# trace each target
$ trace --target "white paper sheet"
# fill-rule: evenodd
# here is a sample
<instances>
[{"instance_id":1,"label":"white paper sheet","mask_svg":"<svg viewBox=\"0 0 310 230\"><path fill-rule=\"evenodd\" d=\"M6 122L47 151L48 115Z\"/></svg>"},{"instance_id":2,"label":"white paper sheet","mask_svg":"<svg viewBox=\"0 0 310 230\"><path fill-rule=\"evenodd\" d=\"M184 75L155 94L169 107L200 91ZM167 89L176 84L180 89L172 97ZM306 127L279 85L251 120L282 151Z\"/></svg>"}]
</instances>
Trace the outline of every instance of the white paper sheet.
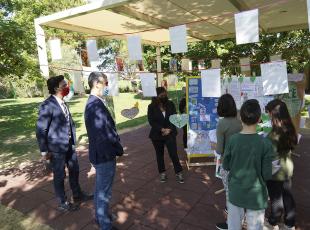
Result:
<instances>
[{"instance_id":1,"label":"white paper sheet","mask_svg":"<svg viewBox=\"0 0 310 230\"><path fill-rule=\"evenodd\" d=\"M220 97L221 95L221 86L220 73L220 69L210 69L206 70L202 70L201 73L202 93L202 97Z\"/></svg>"},{"instance_id":2,"label":"white paper sheet","mask_svg":"<svg viewBox=\"0 0 310 230\"><path fill-rule=\"evenodd\" d=\"M242 72L246 71L250 71L251 70L250 63L250 58L246 57L248 58L240 58L240 64L241 70Z\"/></svg>"},{"instance_id":3,"label":"white paper sheet","mask_svg":"<svg viewBox=\"0 0 310 230\"><path fill-rule=\"evenodd\" d=\"M143 95L146 97L153 97L157 96L156 90L156 86L155 79L156 75L153 73L140 73L141 84L142 86Z\"/></svg>"},{"instance_id":4,"label":"white paper sheet","mask_svg":"<svg viewBox=\"0 0 310 230\"><path fill-rule=\"evenodd\" d=\"M131 61L142 60L142 54L141 37L138 35L131 35L127 37L127 43L129 56L129 60Z\"/></svg>"},{"instance_id":5,"label":"white paper sheet","mask_svg":"<svg viewBox=\"0 0 310 230\"><path fill-rule=\"evenodd\" d=\"M241 97L240 84L237 77L235 76L236 77L232 77L232 79L229 85L228 89L228 93L232 95L235 101L237 108L238 109L242 108L241 107Z\"/></svg>"},{"instance_id":6,"label":"white paper sheet","mask_svg":"<svg viewBox=\"0 0 310 230\"><path fill-rule=\"evenodd\" d=\"M282 59L282 54L278 54L270 56L270 60L271 62L276 61L281 61Z\"/></svg>"},{"instance_id":7,"label":"white paper sheet","mask_svg":"<svg viewBox=\"0 0 310 230\"><path fill-rule=\"evenodd\" d=\"M111 74L107 74L108 80L109 96L118 96L119 94L118 79L118 75L115 73Z\"/></svg>"},{"instance_id":8,"label":"white paper sheet","mask_svg":"<svg viewBox=\"0 0 310 230\"><path fill-rule=\"evenodd\" d=\"M260 65L261 69L262 78L264 95L271 95L288 93L289 91L288 82L287 69L286 62L284 61L279 61L275 62L265 63Z\"/></svg>"},{"instance_id":9,"label":"white paper sheet","mask_svg":"<svg viewBox=\"0 0 310 230\"><path fill-rule=\"evenodd\" d=\"M176 75L172 74L170 75L168 75L168 86L172 86L175 87L177 83L178 80Z\"/></svg>"},{"instance_id":10,"label":"white paper sheet","mask_svg":"<svg viewBox=\"0 0 310 230\"><path fill-rule=\"evenodd\" d=\"M88 58L90 62L94 62L99 61L99 56L97 50L97 45L96 40L87 40L86 44L87 48Z\"/></svg>"},{"instance_id":11,"label":"white paper sheet","mask_svg":"<svg viewBox=\"0 0 310 230\"><path fill-rule=\"evenodd\" d=\"M221 59L214 59L212 60L211 61L211 67L216 69L220 68L221 64Z\"/></svg>"},{"instance_id":12,"label":"white paper sheet","mask_svg":"<svg viewBox=\"0 0 310 230\"><path fill-rule=\"evenodd\" d=\"M242 44L258 42L259 40L259 36L258 15L258 9L254 9L254 10L245 11L237 14L235 14L235 23L236 39L236 43L238 44Z\"/></svg>"},{"instance_id":13,"label":"white paper sheet","mask_svg":"<svg viewBox=\"0 0 310 230\"><path fill-rule=\"evenodd\" d=\"M205 69L205 64L204 60L198 60L198 69L201 70ZM219 68L219 67L218 66L218 68Z\"/></svg>"},{"instance_id":14,"label":"white paper sheet","mask_svg":"<svg viewBox=\"0 0 310 230\"><path fill-rule=\"evenodd\" d=\"M62 59L61 46L61 40L59 39L52 39L50 40L49 41L50 49L52 60L58 60Z\"/></svg>"},{"instance_id":15,"label":"white paper sheet","mask_svg":"<svg viewBox=\"0 0 310 230\"><path fill-rule=\"evenodd\" d=\"M186 37L187 37L186 25L179 25L181 26L170 27L169 30L171 46L171 53L183 53L187 52L188 49Z\"/></svg>"},{"instance_id":16,"label":"white paper sheet","mask_svg":"<svg viewBox=\"0 0 310 230\"><path fill-rule=\"evenodd\" d=\"M181 67L182 71L191 71L192 69L192 61L189 59L182 59L181 62Z\"/></svg>"}]
</instances>

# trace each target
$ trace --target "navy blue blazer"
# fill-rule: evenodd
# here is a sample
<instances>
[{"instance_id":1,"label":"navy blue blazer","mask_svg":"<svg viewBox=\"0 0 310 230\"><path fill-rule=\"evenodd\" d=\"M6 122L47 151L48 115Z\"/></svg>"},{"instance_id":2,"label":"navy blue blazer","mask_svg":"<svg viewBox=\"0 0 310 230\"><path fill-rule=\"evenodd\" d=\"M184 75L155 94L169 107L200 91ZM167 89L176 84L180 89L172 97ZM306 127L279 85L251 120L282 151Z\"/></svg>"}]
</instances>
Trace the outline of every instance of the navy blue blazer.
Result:
<instances>
[{"instance_id":1,"label":"navy blue blazer","mask_svg":"<svg viewBox=\"0 0 310 230\"><path fill-rule=\"evenodd\" d=\"M87 102L84 116L85 120L85 124L88 136L89 144L89 159L92 164L98 164L113 160L114 160L116 156L121 156L123 153L123 148L120 142L119 136L116 130L115 123L110 113L102 101L96 96L90 95Z\"/></svg>"},{"instance_id":2,"label":"navy blue blazer","mask_svg":"<svg viewBox=\"0 0 310 230\"><path fill-rule=\"evenodd\" d=\"M36 130L36 135L39 146L40 152L45 152L66 153L71 145L76 143L76 134L75 125L71 115L69 111L72 141L73 142L69 143L68 127L66 118L61 107L54 96L50 95L40 106Z\"/></svg>"}]
</instances>

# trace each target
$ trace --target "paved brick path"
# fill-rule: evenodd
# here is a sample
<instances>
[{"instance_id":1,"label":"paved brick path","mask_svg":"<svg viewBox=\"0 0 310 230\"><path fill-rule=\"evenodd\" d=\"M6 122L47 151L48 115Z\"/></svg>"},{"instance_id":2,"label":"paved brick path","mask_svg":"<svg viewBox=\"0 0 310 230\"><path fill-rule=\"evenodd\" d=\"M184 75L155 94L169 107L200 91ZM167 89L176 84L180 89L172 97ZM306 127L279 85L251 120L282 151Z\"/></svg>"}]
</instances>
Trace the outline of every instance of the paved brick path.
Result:
<instances>
[{"instance_id":1,"label":"paved brick path","mask_svg":"<svg viewBox=\"0 0 310 230\"><path fill-rule=\"evenodd\" d=\"M117 166L117 175L114 182L111 210L119 216L115 224L120 229L140 230L155 229L199 230L204 229L213 230L216 222L224 220L224 193L215 196L214 192L222 188L221 182L214 177L214 166L192 168L188 171L185 166L185 155L181 143L181 135L178 136L180 158L185 169L185 184L178 184L175 180L173 169L168 157L166 163L168 171L168 182L164 184L159 183L154 151L149 139L147 137L149 128L146 127L124 134L121 138L126 149L126 155L122 157ZM39 164L27 167L22 170L14 169L0 173L0 189L1 203L29 215L33 216L38 221L46 224L55 229L79 229L88 230L97 229L93 220L93 203L89 202L82 205L78 212L62 214L54 209L57 205L53 192L51 176L42 175L42 168ZM295 158L295 173L293 185L297 208L298 217L297 221L298 229L310 229L310 134L304 136L296 152L302 156ZM94 181L94 171L88 161L87 150L79 149L80 178L81 187L88 192L92 192ZM66 181L67 192L70 196L70 190Z\"/></svg>"}]
</instances>

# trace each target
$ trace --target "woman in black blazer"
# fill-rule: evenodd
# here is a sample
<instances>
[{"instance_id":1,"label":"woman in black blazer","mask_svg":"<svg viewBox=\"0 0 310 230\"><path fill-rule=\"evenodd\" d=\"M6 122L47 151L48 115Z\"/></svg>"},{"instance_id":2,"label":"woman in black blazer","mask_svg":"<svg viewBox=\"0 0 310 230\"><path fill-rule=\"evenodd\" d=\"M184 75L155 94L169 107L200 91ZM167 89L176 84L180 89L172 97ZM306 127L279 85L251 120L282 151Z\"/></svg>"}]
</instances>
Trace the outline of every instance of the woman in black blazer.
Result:
<instances>
[{"instance_id":1,"label":"woman in black blazer","mask_svg":"<svg viewBox=\"0 0 310 230\"><path fill-rule=\"evenodd\" d=\"M176 139L177 131L175 126L170 123L169 119L170 115L176 114L176 109L174 103L168 99L167 92L164 87L159 87L156 89L157 93L157 97L153 98L151 103L148 107L148 119L151 129L149 136L154 146L156 153L158 168L160 175L160 182L166 182L167 178L165 171L164 154L164 147L166 144L170 158L173 163L177 181L180 183L184 183L182 171L183 170L178 157L177 150Z\"/></svg>"}]
</instances>

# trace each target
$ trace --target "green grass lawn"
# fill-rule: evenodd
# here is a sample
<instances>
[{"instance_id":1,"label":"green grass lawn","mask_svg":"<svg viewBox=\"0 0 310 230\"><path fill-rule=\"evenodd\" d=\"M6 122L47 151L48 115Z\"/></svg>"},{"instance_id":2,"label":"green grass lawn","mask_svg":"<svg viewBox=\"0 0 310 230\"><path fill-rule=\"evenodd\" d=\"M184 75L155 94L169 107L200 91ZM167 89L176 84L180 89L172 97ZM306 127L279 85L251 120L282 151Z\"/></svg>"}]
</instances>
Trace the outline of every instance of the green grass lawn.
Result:
<instances>
[{"instance_id":1,"label":"green grass lawn","mask_svg":"<svg viewBox=\"0 0 310 230\"><path fill-rule=\"evenodd\" d=\"M23 162L31 160L37 160L40 156L35 136L35 129L39 104L43 101L43 98L25 98L21 99L14 99L0 100L0 169L16 166ZM147 106L150 102L150 100L142 100L140 97L133 93L122 93L119 97L114 97L114 107L117 126L118 130L137 126L147 122ZM87 99L87 96L79 98L73 98L69 103L70 111L76 124L77 130L77 137L80 144L86 144L87 138L84 122L84 118L83 114ZM137 102L139 102L139 113L136 118L130 120L122 116L120 112L123 109L131 108Z\"/></svg>"},{"instance_id":2,"label":"green grass lawn","mask_svg":"<svg viewBox=\"0 0 310 230\"><path fill-rule=\"evenodd\" d=\"M43 224L40 224L33 218L23 214L22 213L10 208L8 208L2 205L0 205L0 222L1 230L48 230L52 230L53 229L48 226Z\"/></svg>"}]
</instances>

